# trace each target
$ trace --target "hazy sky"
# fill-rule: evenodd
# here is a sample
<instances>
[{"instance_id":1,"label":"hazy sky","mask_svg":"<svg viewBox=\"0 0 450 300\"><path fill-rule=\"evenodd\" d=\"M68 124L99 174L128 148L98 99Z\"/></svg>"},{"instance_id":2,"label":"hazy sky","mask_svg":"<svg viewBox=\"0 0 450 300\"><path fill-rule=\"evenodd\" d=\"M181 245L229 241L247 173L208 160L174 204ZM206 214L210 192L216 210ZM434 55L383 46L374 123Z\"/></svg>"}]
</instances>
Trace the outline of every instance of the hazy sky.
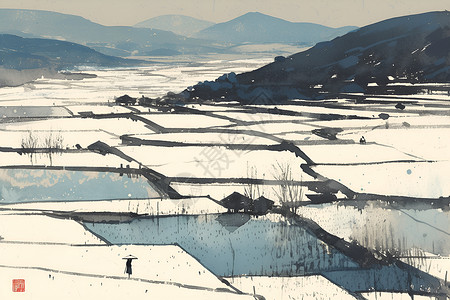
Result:
<instances>
[{"instance_id":1,"label":"hazy sky","mask_svg":"<svg viewBox=\"0 0 450 300\"><path fill-rule=\"evenodd\" d=\"M153 0L0 0L0 8L19 8L49 10L83 16L92 21L106 25L132 25L149 18L165 14L182 14L210 21L221 22L229 20L250 11L257 11L291 21L304 22L312 22L334 27L349 25L361 26L392 17L429 11L450 9L450 0L280 0L276 1L272 0L163 0L159 1Z\"/></svg>"}]
</instances>

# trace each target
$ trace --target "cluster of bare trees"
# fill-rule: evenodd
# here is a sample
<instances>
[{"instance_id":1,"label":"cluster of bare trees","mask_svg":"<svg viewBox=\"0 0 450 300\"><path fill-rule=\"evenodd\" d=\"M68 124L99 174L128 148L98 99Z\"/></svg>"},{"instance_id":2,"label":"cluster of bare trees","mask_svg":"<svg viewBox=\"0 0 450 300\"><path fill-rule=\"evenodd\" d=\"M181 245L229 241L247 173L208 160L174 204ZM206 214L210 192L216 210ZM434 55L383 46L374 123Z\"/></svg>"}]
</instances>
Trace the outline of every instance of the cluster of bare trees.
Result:
<instances>
[{"instance_id":1,"label":"cluster of bare trees","mask_svg":"<svg viewBox=\"0 0 450 300\"><path fill-rule=\"evenodd\" d=\"M47 135L43 137L40 137L30 130L27 135L22 138L21 143L21 147L24 153L30 156L31 165L36 159L35 153L43 153L48 156L50 161L50 165L52 165L52 155L55 153L61 152L62 149L64 149L64 139L60 132L55 133L51 132Z\"/></svg>"},{"instance_id":2,"label":"cluster of bare trees","mask_svg":"<svg viewBox=\"0 0 450 300\"><path fill-rule=\"evenodd\" d=\"M277 161L272 167L272 175L275 180L278 181L278 185L272 188L275 195L278 199L283 209L286 209L295 214L299 208L303 197L302 173L299 169L300 176L300 180L296 180L291 165L288 163L281 163ZM263 194L261 190L261 185L250 183L244 187L244 195L252 199L255 199ZM258 172L256 167L252 166L251 167L247 166L247 178L252 179L258 179Z\"/></svg>"},{"instance_id":3,"label":"cluster of bare trees","mask_svg":"<svg viewBox=\"0 0 450 300\"><path fill-rule=\"evenodd\" d=\"M293 175L292 168L290 164L286 163L282 164L277 161L277 163L273 165L273 176L275 180L279 181L279 185L272 189L280 202L283 208L287 209L291 212L295 214L300 206L303 195L302 178L302 174L300 171L300 181L296 181Z\"/></svg>"},{"instance_id":4,"label":"cluster of bare trees","mask_svg":"<svg viewBox=\"0 0 450 300\"><path fill-rule=\"evenodd\" d=\"M260 187L260 185L259 185L251 183L244 187L244 195L249 198L251 199L255 199L261 196L262 195ZM252 179L256 179L258 178L258 174L257 169L255 166L249 166L247 163L247 178Z\"/></svg>"}]
</instances>

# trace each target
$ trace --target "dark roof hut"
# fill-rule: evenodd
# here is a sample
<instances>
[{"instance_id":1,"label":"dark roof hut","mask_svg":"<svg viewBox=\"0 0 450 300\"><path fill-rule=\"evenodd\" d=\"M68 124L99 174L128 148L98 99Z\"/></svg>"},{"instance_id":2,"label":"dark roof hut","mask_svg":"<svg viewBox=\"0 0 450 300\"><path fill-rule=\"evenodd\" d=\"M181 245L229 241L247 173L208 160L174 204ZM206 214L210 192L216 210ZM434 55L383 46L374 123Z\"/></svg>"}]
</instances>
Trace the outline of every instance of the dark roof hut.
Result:
<instances>
[{"instance_id":1,"label":"dark roof hut","mask_svg":"<svg viewBox=\"0 0 450 300\"><path fill-rule=\"evenodd\" d=\"M274 203L275 202L263 196L260 196L260 197L254 200L253 203L253 207L252 211L256 214L265 214L270 210L273 208Z\"/></svg>"},{"instance_id":2,"label":"dark roof hut","mask_svg":"<svg viewBox=\"0 0 450 300\"><path fill-rule=\"evenodd\" d=\"M252 199L249 198L237 192L233 192L233 193L226 197L220 201L222 205L230 211L235 212L237 212L243 209L246 212L250 210L252 203Z\"/></svg>"},{"instance_id":3,"label":"dark roof hut","mask_svg":"<svg viewBox=\"0 0 450 300\"><path fill-rule=\"evenodd\" d=\"M335 194L329 193L325 193L321 194L308 194L306 195L308 199L310 199L311 202L315 204L330 203L337 201L337 197Z\"/></svg>"},{"instance_id":4,"label":"dark roof hut","mask_svg":"<svg viewBox=\"0 0 450 300\"><path fill-rule=\"evenodd\" d=\"M119 97L115 99L115 103L121 105L119 104L128 105L135 105L137 100L138 99L128 96L130 95L125 94L125 95Z\"/></svg>"}]
</instances>

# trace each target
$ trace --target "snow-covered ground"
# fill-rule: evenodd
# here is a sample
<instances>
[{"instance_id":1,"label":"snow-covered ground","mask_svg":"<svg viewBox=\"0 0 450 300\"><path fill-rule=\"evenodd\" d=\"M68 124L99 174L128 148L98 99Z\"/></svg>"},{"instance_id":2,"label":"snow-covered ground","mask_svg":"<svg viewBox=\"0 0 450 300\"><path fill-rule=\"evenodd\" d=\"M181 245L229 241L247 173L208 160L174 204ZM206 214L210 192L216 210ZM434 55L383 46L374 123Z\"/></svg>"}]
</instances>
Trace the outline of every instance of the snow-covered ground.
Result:
<instances>
[{"instance_id":1,"label":"snow-covered ground","mask_svg":"<svg viewBox=\"0 0 450 300\"><path fill-rule=\"evenodd\" d=\"M56 300L65 299L69 300L86 299L154 299L162 300L171 299L194 299L205 300L214 299L225 300L256 299L251 295L241 294L212 290L207 288L203 289L196 287L187 287L171 284L165 284L150 282L139 279L131 279L101 276L92 277L91 275L54 272L48 270L30 269L21 269L6 267L0 267L0 278L3 279L0 285L0 296L3 299L41 299ZM12 292L12 279L25 279L25 292Z\"/></svg>"},{"instance_id":2,"label":"snow-covered ground","mask_svg":"<svg viewBox=\"0 0 450 300\"><path fill-rule=\"evenodd\" d=\"M288 151L275 152L268 150L246 150L244 144L244 149L229 149L223 146L219 146L205 147L201 146L185 147L170 147L148 146L137 147L123 146L117 147L123 152L139 161L144 165L168 176L175 177L188 173L193 177L220 178L247 178L253 166L257 168L259 177L267 179L274 179L273 175L276 171L277 161L281 164L289 164L297 166L305 162ZM301 173L295 173L295 179L300 180Z\"/></svg>"},{"instance_id":3,"label":"snow-covered ground","mask_svg":"<svg viewBox=\"0 0 450 300\"><path fill-rule=\"evenodd\" d=\"M365 299L370 300L410 300L411 296L407 293L399 293L379 292L371 292L367 293L362 293L362 295ZM434 297L430 297L424 296L416 295L415 294L414 299L423 300L432 300L437 299Z\"/></svg>"},{"instance_id":4,"label":"snow-covered ground","mask_svg":"<svg viewBox=\"0 0 450 300\"><path fill-rule=\"evenodd\" d=\"M131 162L112 154L100 155L102 154L91 152L60 153L52 153L50 158L49 154L43 153L38 153L31 156L28 154L20 154L16 152L8 152L6 153L1 153L2 161L2 166L27 166L31 165L38 166L47 166L62 167L66 166L81 167L87 166L119 168L122 164L123 166L130 165L131 168L138 168L139 164L135 162Z\"/></svg>"},{"instance_id":5,"label":"snow-covered ground","mask_svg":"<svg viewBox=\"0 0 450 300\"><path fill-rule=\"evenodd\" d=\"M113 300L121 296L127 296L142 299L150 296L154 299L165 299L175 297L195 297L192 299L253 299L252 295L238 295L234 289L230 288L177 245L163 245L159 246L145 245L126 245L110 246L87 230L75 221L56 218L30 212L15 212L2 211L0 215L0 298L5 299L71 299L90 298L94 295L101 296L110 296ZM123 256L132 255L139 258L132 263L133 273L130 281L124 273L125 263ZM25 292L13 292L11 282L15 279L25 279Z\"/></svg>"},{"instance_id":6,"label":"snow-covered ground","mask_svg":"<svg viewBox=\"0 0 450 300\"><path fill-rule=\"evenodd\" d=\"M163 299L188 296L194 299L207 299L211 297L221 299L253 299L253 296L239 294L206 269L196 260L176 245L150 246L124 245L120 246L76 246L58 245L1 243L0 248L0 275L1 281L0 296L4 299L17 299L23 295L24 299L41 299L49 295L51 299L61 298L70 299L91 298L92 295L105 296L109 295L114 299L119 299L119 295L142 299L148 297L155 299ZM25 290L23 294L11 291L12 279L25 279ZM124 272L126 260L121 258L132 255L138 258L132 261L132 274L129 280Z\"/></svg>"},{"instance_id":7,"label":"snow-covered ground","mask_svg":"<svg viewBox=\"0 0 450 300\"><path fill-rule=\"evenodd\" d=\"M250 130L261 131L269 134L276 135L280 135L284 133L307 133L312 139L311 131L317 127L309 125L308 122L309 119L306 119L303 124L301 116L299 118L300 123L265 123L250 125L242 125L233 127L233 129L238 130ZM257 118L257 115L254 117Z\"/></svg>"},{"instance_id":8,"label":"snow-covered ground","mask_svg":"<svg viewBox=\"0 0 450 300\"><path fill-rule=\"evenodd\" d=\"M366 163L370 163L403 160L410 160L413 158L393 148L389 148L374 144L358 145L353 144L337 145L329 144L331 145L304 145L299 147L316 163L321 164L345 164Z\"/></svg>"},{"instance_id":9,"label":"snow-covered ground","mask_svg":"<svg viewBox=\"0 0 450 300\"><path fill-rule=\"evenodd\" d=\"M150 115L143 115L144 118L156 123L161 126L165 128L197 128L218 127L233 124L229 121L212 117L208 116L198 115L189 115L167 114L152 114Z\"/></svg>"},{"instance_id":10,"label":"snow-covered ground","mask_svg":"<svg viewBox=\"0 0 450 300\"><path fill-rule=\"evenodd\" d=\"M147 141L163 141L185 143L213 144L223 145L232 144L252 144L267 145L276 144L276 142L272 140L265 137L256 137L250 134L230 133L219 134L215 133L161 133L159 134L147 134L133 135L131 136Z\"/></svg>"},{"instance_id":11,"label":"snow-covered ground","mask_svg":"<svg viewBox=\"0 0 450 300\"><path fill-rule=\"evenodd\" d=\"M448 274L450 271L450 255L440 256L442 255L435 255L431 253L416 248L409 251L409 254L402 258L400 260L410 265L436 277L447 282L448 278Z\"/></svg>"},{"instance_id":12,"label":"snow-covered ground","mask_svg":"<svg viewBox=\"0 0 450 300\"><path fill-rule=\"evenodd\" d=\"M196 215L214 213L224 213L228 209L207 198L201 198L171 199L154 198L152 199L130 199L101 201L63 202L42 202L22 203L7 205L3 205L2 208L16 210L60 212L81 213L99 212L104 213L125 213L129 212L141 215L161 216L176 215Z\"/></svg>"},{"instance_id":13,"label":"snow-covered ground","mask_svg":"<svg viewBox=\"0 0 450 300\"><path fill-rule=\"evenodd\" d=\"M42 268L51 269L50 273L58 273L58 271L70 272L91 275L117 277L124 278L128 275L124 272L126 260L122 258L131 255L138 258L132 262L132 278L171 283L176 283L214 289L219 288L234 292L204 267L195 259L178 246L174 245L162 245L158 246L142 245L125 245L117 246L97 245L79 246L59 245L25 244L18 248L16 244L6 243L1 245L1 252L0 265L30 268Z\"/></svg>"},{"instance_id":14,"label":"snow-covered ground","mask_svg":"<svg viewBox=\"0 0 450 300\"><path fill-rule=\"evenodd\" d=\"M88 231L80 224L72 220L64 220L43 215L39 213L17 213L5 211L0 211L0 252L2 256L6 246L3 242L38 243L76 244L105 244L102 240ZM3 260L4 264L8 260Z\"/></svg>"},{"instance_id":15,"label":"snow-covered ground","mask_svg":"<svg viewBox=\"0 0 450 300\"><path fill-rule=\"evenodd\" d=\"M31 131L34 133L42 132L43 134L51 132L60 133L62 134L66 132L76 134L79 143L86 148L88 142L84 141L84 137L83 132L88 131L97 131L107 133L114 136L119 137L124 134L139 134L152 133L153 131L146 127L144 123L140 122L135 122L129 119L121 118L99 119L66 118L62 119L58 119L36 120L31 122L3 123L0 128L4 131L8 131L17 132L21 135L25 134Z\"/></svg>"},{"instance_id":16,"label":"snow-covered ground","mask_svg":"<svg viewBox=\"0 0 450 300\"><path fill-rule=\"evenodd\" d=\"M244 195L249 187L248 185L240 184L233 184L229 183L221 184L199 184L183 183L175 182L170 185L180 194L187 195L208 195L217 200L223 199L234 192L240 193ZM257 187L259 188L259 192L257 192L256 197L263 196L270 199L277 200L275 192L273 191L273 187L264 185L254 185L255 189ZM191 174L185 174L191 176Z\"/></svg>"},{"instance_id":17,"label":"snow-covered ground","mask_svg":"<svg viewBox=\"0 0 450 300\"><path fill-rule=\"evenodd\" d=\"M227 279L232 285L247 293L255 293L265 295L266 300L317 300L340 299L344 300L356 299L355 297L340 287L334 284L322 276L316 275L309 276L285 277L251 276L240 276L228 278Z\"/></svg>"},{"instance_id":18,"label":"snow-covered ground","mask_svg":"<svg viewBox=\"0 0 450 300\"><path fill-rule=\"evenodd\" d=\"M271 61L273 59L263 58L259 59L235 60L230 61L226 60L203 61L196 63L183 63L163 64L137 69L133 68L127 69L106 69L102 70L86 69L85 72L95 74L98 78L91 78L80 81L44 79L18 87L4 88L0 89L0 104L11 106L37 106L80 105L114 102L114 97L127 94L133 97L139 97L143 95L150 97L159 97L169 92L179 92L189 86L205 80L213 80L225 73L234 72L239 73L253 70Z\"/></svg>"},{"instance_id":19,"label":"snow-covered ground","mask_svg":"<svg viewBox=\"0 0 450 300\"><path fill-rule=\"evenodd\" d=\"M406 162L379 164L342 166L322 165L313 168L315 171L324 176L335 179L349 188L356 192L373 193L383 195L389 195L406 196L424 198L431 198L448 197L450 194L450 185L447 184L448 180L448 171L450 167L450 161L442 161L440 162Z\"/></svg>"}]
</instances>

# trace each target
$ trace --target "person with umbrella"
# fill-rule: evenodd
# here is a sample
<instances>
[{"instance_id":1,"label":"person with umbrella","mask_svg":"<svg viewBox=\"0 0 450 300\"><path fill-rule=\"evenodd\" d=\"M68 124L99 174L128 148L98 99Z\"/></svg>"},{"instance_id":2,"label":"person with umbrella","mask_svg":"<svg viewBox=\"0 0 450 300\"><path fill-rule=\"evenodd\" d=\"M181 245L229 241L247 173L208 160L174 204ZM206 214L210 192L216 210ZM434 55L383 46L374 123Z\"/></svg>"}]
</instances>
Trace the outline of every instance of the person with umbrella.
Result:
<instances>
[{"instance_id":1,"label":"person with umbrella","mask_svg":"<svg viewBox=\"0 0 450 300\"><path fill-rule=\"evenodd\" d=\"M129 279L132 273L132 260L134 259L138 259L138 258L132 255L129 255L121 259L126 259L126 265L124 273L127 273L128 275L128 277Z\"/></svg>"}]
</instances>

